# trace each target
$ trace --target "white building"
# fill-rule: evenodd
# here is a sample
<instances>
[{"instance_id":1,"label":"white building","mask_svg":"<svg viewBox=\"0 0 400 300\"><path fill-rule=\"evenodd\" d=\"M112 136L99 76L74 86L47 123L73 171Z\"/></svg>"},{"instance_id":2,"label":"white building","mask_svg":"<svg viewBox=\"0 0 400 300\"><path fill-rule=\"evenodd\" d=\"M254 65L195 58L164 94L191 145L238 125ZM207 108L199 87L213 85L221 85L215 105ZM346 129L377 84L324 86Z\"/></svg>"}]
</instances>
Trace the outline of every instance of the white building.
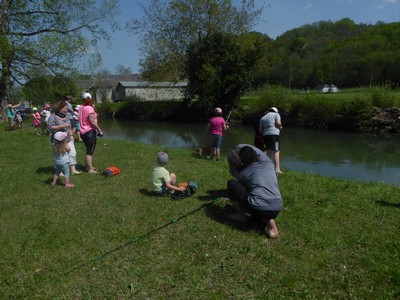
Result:
<instances>
[{"instance_id":1,"label":"white building","mask_svg":"<svg viewBox=\"0 0 400 300\"><path fill-rule=\"evenodd\" d=\"M179 82L175 83L171 82L159 82L137 81L120 81L115 90L114 101L124 101L130 98L135 98L142 101L158 101L179 100L184 98L183 89L187 86L187 82Z\"/></svg>"},{"instance_id":2,"label":"white building","mask_svg":"<svg viewBox=\"0 0 400 300\"><path fill-rule=\"evenodd\" d=\"M137 73L129 76L113 75L108 75L99 80L80 80L76 82L77 86L83 91L87 91L91 93L96 103L109 102L125 101L130 98L134 97L138 100L144 101L173 100L178 100L183 98L183 89L187 86L187 82L157 82L145 81Z\"/></svg>"}]
</instances>

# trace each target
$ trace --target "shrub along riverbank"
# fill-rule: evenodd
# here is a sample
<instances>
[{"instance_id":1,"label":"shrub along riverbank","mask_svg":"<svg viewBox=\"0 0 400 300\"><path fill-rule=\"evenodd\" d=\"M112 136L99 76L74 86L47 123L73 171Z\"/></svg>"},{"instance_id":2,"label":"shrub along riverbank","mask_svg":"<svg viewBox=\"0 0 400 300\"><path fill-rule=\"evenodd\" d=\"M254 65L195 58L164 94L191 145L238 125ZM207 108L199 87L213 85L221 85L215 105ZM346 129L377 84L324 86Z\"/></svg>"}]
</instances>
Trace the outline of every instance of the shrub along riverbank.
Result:
<instances>
[{"instance_id":1,"label":"shrub along riverbank","mask_svg":"<svg viewBox=\"0 0 400 300\"><path fill-rule=\"evenodd\" d=\"M289 90L279 86L267 86L262 89L243 96L232 111L231 119L253 125L264 113L269 107L274 106L279 108L285 126L326 129L331 130L358 131L376 133L384 133L393 134L400 133L400 93L398 89L394 89L387 85L363 89L357 89L345 90L339 93L322 94L313 92L309 93ZM103 114L117 118L162 120L178 122L204 122L211 116L199 108L198 103L194 102L188 106L183 102L147 102L129 101L124 103L105 103L100 107ZM225 108L225 118L231 109Z\"/></svg>"},{"instance_id":2,"label":"shrub along riverbank","mask_svg":"<svg viewBox=\"0 0 400 300\"><path fill-rule=\"evenodd\" d=\"M95 166L99 169L113 165L121 167L121 174L111 178L85 173L71 178L76 187L68 190L60 186L53 189L50 185L53 172L53 163L48 136L34 136L30 127L15 132L0 130L0 180L1 184L0 217L0 299L22 298L26 299L81 298L107 299L116 298L161 299L263 299L294 298L322 299L394 299L400 296L399 220L400 216L399 188L391 185L340 180L285 170L278 178L285 208L277 219L281 237L276 240L267 240L259 225L251 220L244 225L229 221L228 215L234 211L230 202L223 200L210 203L224 193L226 182L230 177L224 154L220 162L200 159L189 149L169 149L170 162L166 167L178 175L178 180L196 179L201 187L192 197L177 201L166 197L156 197L148 194L150 173L155 161L156 152L165 147L128 142L100 139L94 156ZM84 145L77 142L78 168L83 169Z\"/></svg>"}]
</instances>

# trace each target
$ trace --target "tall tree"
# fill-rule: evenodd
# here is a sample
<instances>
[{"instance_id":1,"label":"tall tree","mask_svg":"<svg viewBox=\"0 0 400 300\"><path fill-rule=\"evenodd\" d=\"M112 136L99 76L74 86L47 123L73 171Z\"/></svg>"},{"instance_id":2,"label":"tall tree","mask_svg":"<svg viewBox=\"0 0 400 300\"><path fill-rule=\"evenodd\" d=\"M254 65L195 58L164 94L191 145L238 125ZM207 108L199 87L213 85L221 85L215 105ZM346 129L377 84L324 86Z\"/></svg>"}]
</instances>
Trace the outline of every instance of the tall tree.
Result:
<instances>
[{"instance_id":1,"label":"tall tree","mask_svg":"<svg viewBox=\"0 0 400 300\"><path fill-rule=\"evenodd\" d=\"M142 6L144 10L144 19L134 19L127 25L131 30L141 36L142 43L142 56L141 65L144 75L151 79L176 80L180 79L185 68L184 63L185 53L190 45L214 33L220 32L238 34L249 32L262 12L263 7L255 7L255 0L240 0L240 6L235 6L232 0L150 0L147 6Z\"/></svg>"},{"instance_id":2,"label":"tall tree","mask_svg":"<svg viewBox=\"0 0 400 300\"><path fill-rule=\"evenodd\" d=\"M239 49L238 37L230 34L215 33L192 44L187 51L186 72L189 83L185 91L189 100L196 97L200 100L200 104L208 113L216 106L220 106L224 108L232 107L239 98L244 89L248 84L248 76L251 66L255 64L247 59L249 58Z\"/></svg>"},{"instance_id":3,"label":"tall tree","mask_svg":"<svg viewBox=\"0 0 400 300\"><path fill-rule=\"evenodd\" d=\"M35 69L54 74L65 72L73 66L75 60L87 53L90 46L95 46L97 41L110 38L104 27L105 24L110 24L112 30L118 26L113 20L118 11L115 0L34 0L28 1L0 0L0 96L3 106L9 101L11 86L15 83L23 84L29 80L29 74L34 73Z\"/></svg>"}]
</instances>

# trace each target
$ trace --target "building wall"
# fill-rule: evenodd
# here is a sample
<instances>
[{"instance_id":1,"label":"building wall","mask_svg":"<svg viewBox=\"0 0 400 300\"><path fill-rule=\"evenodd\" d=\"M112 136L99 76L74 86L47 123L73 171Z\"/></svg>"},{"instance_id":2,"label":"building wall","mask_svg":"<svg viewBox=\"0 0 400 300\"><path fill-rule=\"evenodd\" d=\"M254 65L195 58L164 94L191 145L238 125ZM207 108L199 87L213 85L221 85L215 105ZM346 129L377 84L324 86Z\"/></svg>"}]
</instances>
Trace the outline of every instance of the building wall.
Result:
<instances>
[{"instance_id":1,"label":"building wall","mask_svg":"<svg viewBox=\"0 0 400 300\"><path fill-rule=\"evenodd\" d=\"M144 101L161 101L174 100L178 100L183 98L183 94L181 88L125 88L125 95L124 99L120 99L123 101L127 98L135 96L139 98ZM121 95L118 90L118 96L122 96Z\"/></svg>"}]
</instances>

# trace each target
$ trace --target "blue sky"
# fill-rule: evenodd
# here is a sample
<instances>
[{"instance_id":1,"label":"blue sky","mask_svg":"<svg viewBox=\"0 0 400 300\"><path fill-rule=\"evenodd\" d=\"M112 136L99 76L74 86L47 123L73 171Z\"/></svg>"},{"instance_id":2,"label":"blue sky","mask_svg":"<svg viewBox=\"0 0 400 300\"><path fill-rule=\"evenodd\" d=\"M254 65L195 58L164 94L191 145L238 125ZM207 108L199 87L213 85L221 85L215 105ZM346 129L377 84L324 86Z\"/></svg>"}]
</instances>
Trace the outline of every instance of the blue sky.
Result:
<instances>
[{"instance_id":1,"label":"blue sky","mask_svg":"<svg viewBox=\"0 0 400 300\"><path fill-rule=\"evenodd\" d=\"M265 34L274 39L286 31L303 25L321 21L335 21L345 18L350 18L356 23L374 24L379 21L388 23L400 21L400 0L299 0L265 0L264 2L270 7L265 8L259 22L255 27L254 30ZM140 56L139 49L139 41L137 37L133 36L123 30L113 34L111 48L108 48L103 42L99 45L98 49L103 58L103 65L98 69L107 69L112 73L118 64L131 68L134 73L140 72L139 65ZM118 19L123 29L125 22L135 17L140 17L143 13L140 3L146 6L148 0L118 0L120 7L121 14ZM262 3L262 0L256 0L255 3ZM239 2L239 0L234 0L234 2Z\"/></svg>"}]
</instances>

